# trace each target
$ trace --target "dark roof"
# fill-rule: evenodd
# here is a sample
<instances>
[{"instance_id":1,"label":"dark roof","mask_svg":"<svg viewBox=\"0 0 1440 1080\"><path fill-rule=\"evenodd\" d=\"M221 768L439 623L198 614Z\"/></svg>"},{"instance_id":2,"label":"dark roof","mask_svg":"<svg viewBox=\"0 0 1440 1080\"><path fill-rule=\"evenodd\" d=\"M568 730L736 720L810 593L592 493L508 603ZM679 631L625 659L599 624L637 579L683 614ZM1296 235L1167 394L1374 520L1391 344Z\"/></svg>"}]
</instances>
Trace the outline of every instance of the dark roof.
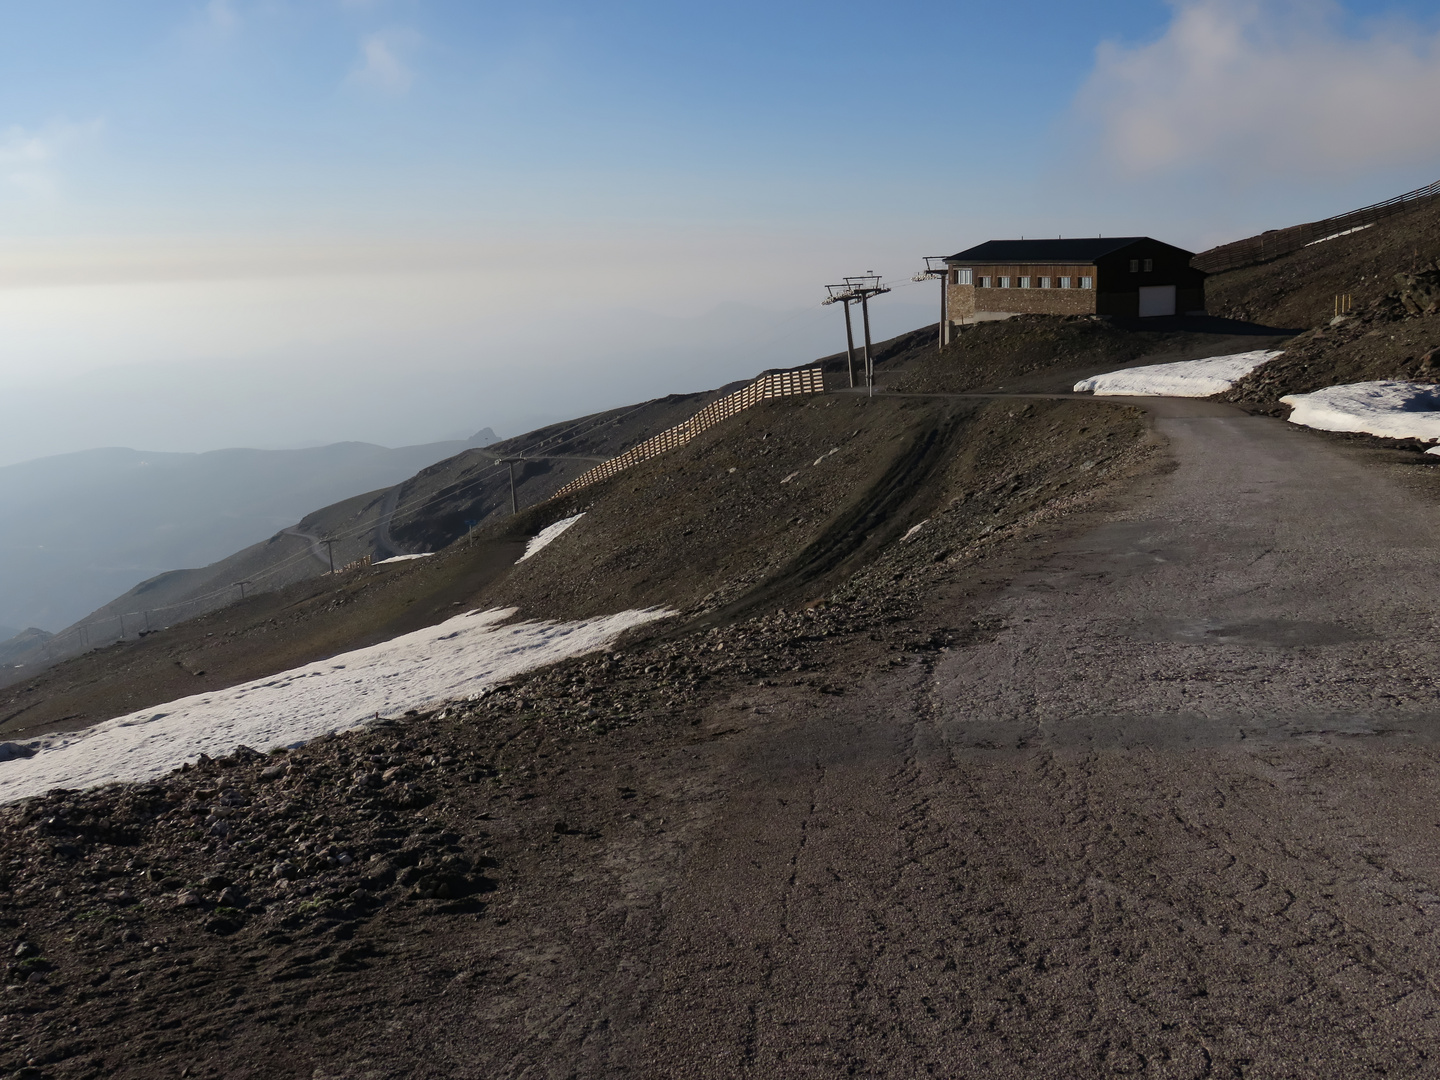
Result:
<instances>
[{"instance_id":1,"label":"dark roof","mask_svg":"<svg viewBox=\"0 0 1440 1080\"><path fill-rule=\"evenodd\" d=\"M1160 243L1148 237L1132 236L1125 237L1018 240L994 240L983 243L948 257L949 262L973 261L978 262L1016 263L1032 262L1047 263L1087 263L1141 241Z\"/></svg>"}]
</instances>

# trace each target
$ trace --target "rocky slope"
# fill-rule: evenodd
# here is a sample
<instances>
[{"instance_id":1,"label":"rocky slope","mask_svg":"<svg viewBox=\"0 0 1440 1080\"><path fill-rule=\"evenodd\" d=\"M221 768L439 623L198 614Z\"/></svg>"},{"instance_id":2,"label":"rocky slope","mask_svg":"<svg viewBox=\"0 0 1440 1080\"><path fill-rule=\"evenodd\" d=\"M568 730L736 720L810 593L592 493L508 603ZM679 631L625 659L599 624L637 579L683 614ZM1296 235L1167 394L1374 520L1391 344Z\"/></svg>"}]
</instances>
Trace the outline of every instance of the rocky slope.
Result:
<instances>
[{"instance_id":1,"label":"rocky slope","mask_svg":"<svg viewBox=\"0 0 1440 1080\"><path fill-rule=\"evenodd\" d=\"M1394 274L1412 272L1440 255L1440 203L1431 203L1382 221L1366 229L1314 244L1269 263L1213 275L1207 282L1207 309L1214 315L1300 330L1324 326L1335 313L1335 297L1351 295L1355 308L1363 309L1394 289Z\"/></svg>"},{"instance_id":2,"label":"rocky slope","mask_svg":"<svg viewBox=\"0 0 1440 1080\"><path fill-rule=\"evenodd\" d=\"M1440 381L1440 281L1440 270L1433 262L1415 273L1401 272L1391 275L1390 288L1352 314L1333 318L1327 325L1306 331L1286 342L1282 355L1262 365L1218 398L1270 415L1287 416L1290 409L1278 399L1289 394L1314 392L1325 387L1374 380ZM1418 450L1419 443L1405 443Z\"/></svg>"},{"instance_id":3,"label":"rocky slope","mask_svg":"<svg viewBox=\"0 0 1440 1080\"><path fill-rule=\"evenodd\" d=\"M501 1047L439 1048L393 1040L379 1048L388 1020L455 994L491 1001L506 969L485 958L528 947L547 912L588 905L603 865L619 848L663 837L670 802L705 797L658 786L645 761L662 748L719 738L733 722L715 711L744 690L822 702L851 691L862 677L995 632L989 623L939 624L927 613L936 597L980 589L1010 546L1063 526L1072 514L1147 467L1153 450L1133 410L1086 401L989 404L960 412L946 452L891 506L883 538L865 514L838 514L801 549L828 552L811 574L791 558L762 608L747 613L714 584L746 579L744 565L683 585L694 617L613 650L514 680L483 698L274 754L247 750L189 766L154 784L52 794L0 811L0 875L9 957L0 1067L27 1078L176 1075L448 1075L471 1068L504 1071ZM791 432L771 471L791 468L799 430L821 435L857 424L910 447L928 442L923 424L897 425L904 411L840 398L777 411L768 424ZM654 481L638 472L594 493L596 532L580 546L609 554L639 505L655 505ZM596 561L569 559L558 541L546 550L552 578L624 595L647 586L635 562L654 551ZM816 477L853 470L858 497L833 482L827 489L852 509L883 500L891 485L883 467L866 487L864 463L809 460ZM720 443L694 448L690 483L723 497L732 476ZM590 602L585 591L538 596L536 580L516 575L508 587L558 611ZM748 520L773 522L773 509L761 505ZM813 476L807 506L824 510Z\"/></svg>"}]
</instances>

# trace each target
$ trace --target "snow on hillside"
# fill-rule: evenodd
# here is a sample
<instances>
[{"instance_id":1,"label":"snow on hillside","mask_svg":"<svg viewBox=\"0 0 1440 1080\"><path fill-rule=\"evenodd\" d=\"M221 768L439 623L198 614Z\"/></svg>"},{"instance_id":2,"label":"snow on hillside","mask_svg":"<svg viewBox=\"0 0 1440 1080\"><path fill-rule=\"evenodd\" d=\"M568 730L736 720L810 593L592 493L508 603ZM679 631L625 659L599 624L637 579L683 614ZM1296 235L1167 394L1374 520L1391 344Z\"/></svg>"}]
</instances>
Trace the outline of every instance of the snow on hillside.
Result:
<instances>
[{"instance_id":1,"label":"snow on hillside","mask_svg":"<svg viewBox=\"0 0 1440 1080\"><path fill-rule=\"evenodd\" d=\"M83 731L52 736L35 743L36 756L0 763L0 802L9 802L58 787L81 788L116 781L138 781L154 778L203 753L220 757L242 744L259 750L306 741L329 732L359 727L371 719L473 695L491 685L541 665L604 648L624 631L670 615L665 609L636 610L570 623L526 622L503 625L515 608L468 613L395 639L224 690L196 695L115 718Z\"/></svg>"},{"instance_id":2,"label":"snow on hillside","mask_svg":"<svg viewBox=\"0 0 1440 1080\"><path fill-rule=\"evenodd\" d=\"M526 550L516 562L522 562L530 558L552 542L575 524L584 516L584 512L559 520L544 529L528 541Z\"/></svg>"},{"instance_id":3,"label":"snow on hillside","mask_svg":"<svg viewBox=\"0 0 1440 1080\"><path fill-rule=\"evenodd\" d=\"M1365 433L1381 436L1432 441L1440 439L1440 385L1400 381L1372 381L1328 387L1311 393L1286 395L1279 400L1292 407L1290 422L1322 430Z\"/></svg>"},{"instance_id":4,"label":"snow on hillside","mask_svg":"<svg viewBox=\"0 0 1440 1080\"><path fill-rule=\"evenodd\" d=\"M1195 360L1131 368L1102 374L1076 382L1074 392L1091 392L1098 396L1138 396L1207 397L1227 390L1255 368L1279 355L1279 351L1256 350Z\"/></svg>"}]
</instances>

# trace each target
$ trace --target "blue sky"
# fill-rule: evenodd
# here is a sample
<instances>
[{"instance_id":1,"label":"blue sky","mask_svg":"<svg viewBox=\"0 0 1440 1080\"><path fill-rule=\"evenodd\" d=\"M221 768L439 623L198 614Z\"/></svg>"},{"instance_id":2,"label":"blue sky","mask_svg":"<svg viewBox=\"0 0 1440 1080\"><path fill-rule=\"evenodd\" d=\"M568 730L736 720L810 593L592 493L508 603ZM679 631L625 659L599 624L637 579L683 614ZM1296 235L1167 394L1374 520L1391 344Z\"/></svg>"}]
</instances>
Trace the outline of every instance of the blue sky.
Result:
<instances>
[{"instance_id":1,"label":"blue sky","mask_svg":"<svg viewBox=\"0 0 1440 1080\"><path fill-rule=\"evenodd\" d=\"M279 445L346 437L409 442L490 424L503 431L579 409L710 384L834 348L832 321L814 305L825 280L871 268L904 282L922 257L1003 235L1146 233L1192 248L1350 208L1440 178L1440 20L1432 5L1253 0L972 3L464 3L433 0L202 0L126 3L5 3L0 73L0 427L11 431L0 462L107 442L196 450L234 442ZM928 318L930 294L907 286L877 318L889 333ZM433 404L408 385L401 416L393 382L433 385Z\"/></svg>"}]
</instances>

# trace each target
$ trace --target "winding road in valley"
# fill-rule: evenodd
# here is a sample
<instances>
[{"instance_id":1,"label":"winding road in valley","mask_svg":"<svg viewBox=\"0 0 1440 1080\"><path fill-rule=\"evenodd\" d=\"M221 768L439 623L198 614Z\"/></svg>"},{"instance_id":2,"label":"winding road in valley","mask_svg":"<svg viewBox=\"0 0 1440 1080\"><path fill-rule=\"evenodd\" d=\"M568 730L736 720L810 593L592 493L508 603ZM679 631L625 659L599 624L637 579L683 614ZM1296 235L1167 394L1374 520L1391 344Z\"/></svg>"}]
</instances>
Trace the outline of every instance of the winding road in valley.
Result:
<instances>
[{"instance_id":1,"label":"winding road in valley","mask_svg":"<svg viewBox=\"0 0 1440 1080\"><path fill-rule=\"evenodd\" d=\"M1404 466L1282 423L1205 401L1145 400L1172 460L1061 539L1025 553L969 608L931 614L955 626L972 617L1004 628L985 639L870 678L838 698L789 687L738 687L706 723L716 738L657 748L635 782L666 801L665 817L606 837L603 854L533 882L473 961L490 974L483 997L436 1003L413 1036L492 1076L839 1077L1334 1077L1431 1075L1440 1065L1440 656L1440 513Z\"/></svg>"}]
</instances>

